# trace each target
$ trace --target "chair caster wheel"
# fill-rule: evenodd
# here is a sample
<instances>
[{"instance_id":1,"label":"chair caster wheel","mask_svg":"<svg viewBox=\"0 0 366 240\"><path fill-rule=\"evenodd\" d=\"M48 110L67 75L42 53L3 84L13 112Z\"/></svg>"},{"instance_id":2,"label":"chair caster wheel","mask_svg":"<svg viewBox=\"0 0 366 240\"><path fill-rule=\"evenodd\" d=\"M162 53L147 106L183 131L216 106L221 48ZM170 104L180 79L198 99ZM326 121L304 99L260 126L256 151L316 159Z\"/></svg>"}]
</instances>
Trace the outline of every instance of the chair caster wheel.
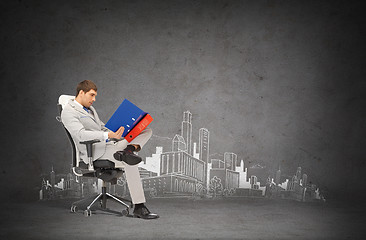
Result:
<instances>
[{"instance_id":1,"label":"chair caster wheel","mask_svg":"<svg viewBox=\"0 0 366 240\"><path fill-rule=\"evenodd\" d=\"M84 216L87 217L92 215L91 210L85 210L84 212Z\"/></svg>"},{"instance_id":2,"label":"chair caster wheel","mask_svg":"<svg viewBox=\"0 0 366 240\"><path fill-rule=\"evenodd\" d=\"M71 205L71 211L72 213L76 213L78 210L77 206L73 205L72 207Z\"/></svg>"},{"instance_id":3,"label":"chair caster wheel","mask_svg":"<svg viewBox=\"0 0 366 240\"><path fill-rule=\"evenodd\" d=\"M123 210L122 210L121 214L122 212L122 216L128 216L129 214L129 209L128 208Z\"/></svg>"}]
</instances>

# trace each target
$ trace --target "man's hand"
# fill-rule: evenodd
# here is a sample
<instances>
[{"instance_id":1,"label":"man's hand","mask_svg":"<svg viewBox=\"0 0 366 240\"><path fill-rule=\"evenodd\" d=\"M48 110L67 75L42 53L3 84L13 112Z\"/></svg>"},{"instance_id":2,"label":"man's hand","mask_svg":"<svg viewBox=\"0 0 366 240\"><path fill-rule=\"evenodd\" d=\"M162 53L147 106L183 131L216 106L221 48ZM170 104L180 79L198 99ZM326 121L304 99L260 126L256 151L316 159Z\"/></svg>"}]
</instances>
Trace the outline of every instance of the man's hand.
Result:
<instances>
[{"instance_id":1,"label":"man's hand","mask_svg":"<svg viewBox=\"0 0 366 240\"><path fill-rule=\"evenodd\" d=\"M112 131L108 132L108 138L110 139L112 138L119 139L121 138L124 131L124 127L122 126L115 132Z\"/></svg>"}]
</instances>

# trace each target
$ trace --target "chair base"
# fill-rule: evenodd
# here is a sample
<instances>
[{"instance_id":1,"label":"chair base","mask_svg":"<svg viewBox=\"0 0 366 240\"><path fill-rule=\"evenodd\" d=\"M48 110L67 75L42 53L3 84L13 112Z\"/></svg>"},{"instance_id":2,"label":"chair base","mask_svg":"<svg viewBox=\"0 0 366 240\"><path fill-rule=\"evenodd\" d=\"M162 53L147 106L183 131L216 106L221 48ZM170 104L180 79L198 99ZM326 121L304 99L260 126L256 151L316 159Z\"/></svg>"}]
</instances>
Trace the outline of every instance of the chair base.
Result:
<instances>
[{"instance_id":1,"label":"chair base","mask_svg":"<svg viewBox=\"0 0 366 240\"><path fill-rule=\"evenodd\" d=\"M107 193L106 190L105 184L103 181L102 193L95 195L91 196L91 197L74 202L71 207L71 212L75 213L76 212L78 211L78 206L83 205L85 205L85 201L86 202L90 203L86 208L84 211L84 215L86 216L90 216L92 215L92 211L97 210L124 216L129 216L129 211L133 206L132 202L130 200L126 199ZM124 210L120 211L110 210L107 206L107 201L108 199L116 202L124 206L125 208ZM95 205L99 200L100 206L101 207L96 207ZM125 203L128 202L129 204Z\"/></svg>"}]
</instances>

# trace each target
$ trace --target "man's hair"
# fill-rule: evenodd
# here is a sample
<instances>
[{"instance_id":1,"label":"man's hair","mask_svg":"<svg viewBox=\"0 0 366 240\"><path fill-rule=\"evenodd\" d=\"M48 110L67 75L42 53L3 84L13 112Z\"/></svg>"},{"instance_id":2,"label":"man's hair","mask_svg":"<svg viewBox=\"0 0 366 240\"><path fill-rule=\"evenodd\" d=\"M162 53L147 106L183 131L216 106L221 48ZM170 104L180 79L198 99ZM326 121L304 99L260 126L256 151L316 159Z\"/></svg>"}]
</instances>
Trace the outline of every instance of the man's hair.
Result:
<instances>
[{"instance_id":1,"label":"man's hair","mask_svg":"<svg viewBox=\"0 0 366 240\"><path fill-rule=\"evenodd\" d=\"M81 82L77 85L76 93L76 97L77 97L80 91L81 90L82 90L86 93L90 91L92 89L96 91L97 91L97 87L95 83L89 80L85 80Z\"/></svg>"}]
</instances>

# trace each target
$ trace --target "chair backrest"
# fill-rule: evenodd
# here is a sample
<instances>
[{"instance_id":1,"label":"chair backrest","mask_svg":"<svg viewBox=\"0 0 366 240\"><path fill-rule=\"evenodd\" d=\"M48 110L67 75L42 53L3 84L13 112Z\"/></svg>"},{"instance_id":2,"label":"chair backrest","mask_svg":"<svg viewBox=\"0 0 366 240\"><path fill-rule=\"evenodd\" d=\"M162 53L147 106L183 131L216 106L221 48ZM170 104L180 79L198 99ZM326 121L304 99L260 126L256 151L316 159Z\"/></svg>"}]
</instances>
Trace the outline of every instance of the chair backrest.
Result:
<instances>
[{"instance_id":1,"label":"chair backrest","mask_svg":"<svg viewBox=\"0 0 366 240\"><path fill-rule=\"evenodd\" d=\"M74 100L75 98L75 96L67 95L60 95L60 96L58 100L58 104L62 106L62 109L64 109L64 108L67 104L69 101L70 100Z\"/></svg>"},{"instance_id":2,"label":"chair backrest","mask_svg":"<svg viewBox=\"0 0 366 240\"><path fill-rule=\"evenodd\" d=\"M69 141L72 149L72 168L79 167L79 152L77 148L77 146L72 138L70 133L69 132L64 126L62 123L61 118L61 113L64 108L67 104L69 100L75 99L75 97L70 95L61 95L58 100L58 104L57 104L59 112L59 116L55 118L63 125L61 126L63 126Z\"/></svg>"}]
</instances>

